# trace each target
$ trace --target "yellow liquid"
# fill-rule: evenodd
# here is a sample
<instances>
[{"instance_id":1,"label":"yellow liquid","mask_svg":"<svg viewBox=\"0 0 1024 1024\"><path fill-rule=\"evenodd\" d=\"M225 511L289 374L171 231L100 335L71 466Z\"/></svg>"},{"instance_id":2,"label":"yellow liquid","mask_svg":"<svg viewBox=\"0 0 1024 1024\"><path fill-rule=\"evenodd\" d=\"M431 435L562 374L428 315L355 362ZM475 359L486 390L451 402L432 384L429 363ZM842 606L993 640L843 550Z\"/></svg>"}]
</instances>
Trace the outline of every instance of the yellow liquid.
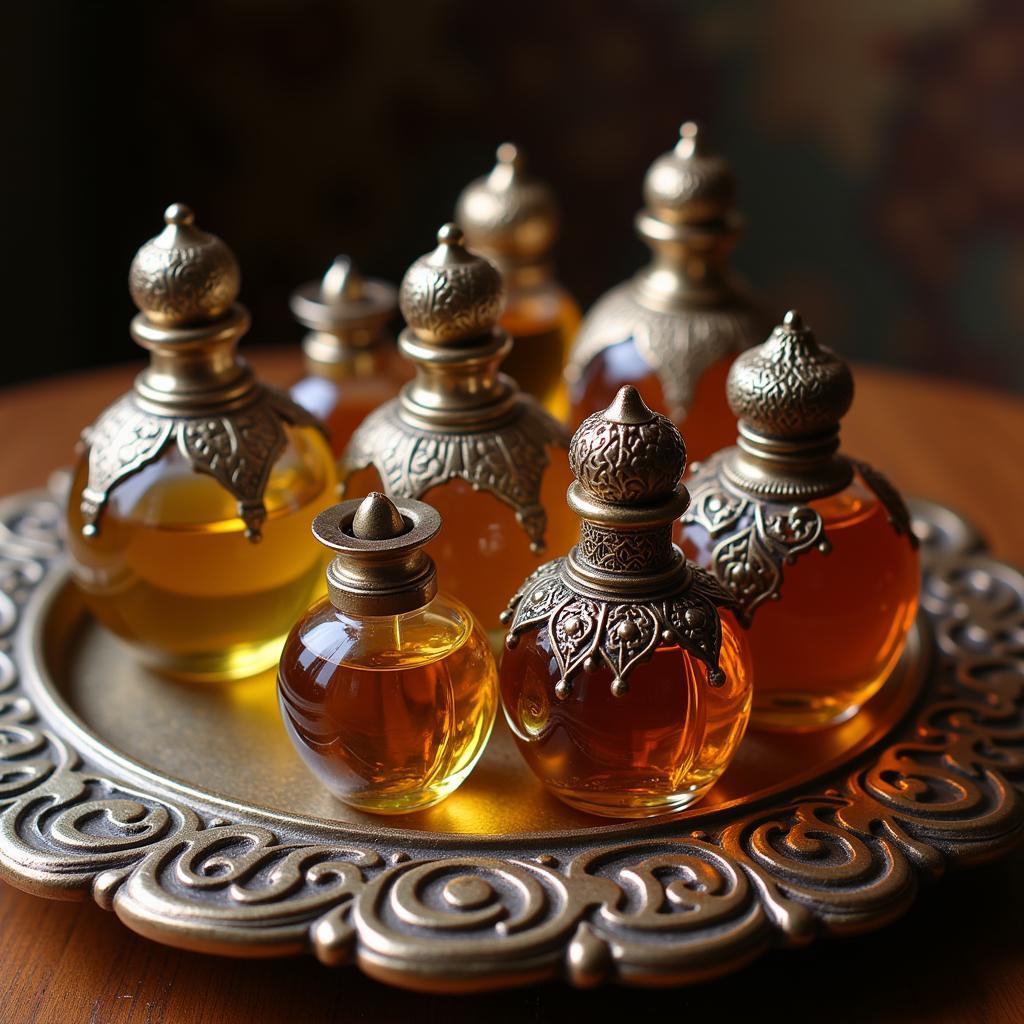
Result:
<instances>
[{"instance_id":1,"label":"yellow liquid","mask_svg":"<svg viewBox=\"0 0 1024 1024\"><path fill-rule=\"evenodd\" d=\"M83 537L79 501L88 477L87 456L78 467L68 508L68 545L74 577L94 618L135 647L148 664L168 674L198 680L223 680L250 676L275 664L287 632L315 595L323 591L326 554L310 534L311 519L334 500L336 478L328 446L316 429L287 428L290 443L271 471L265 494L268 515L258 544L248 540L233 497L212 477L197 473L172 444L157 461L115 487L100 518L97 536Z\"/></svg>"},{"instance_id":2,"label":"yellow liquid","mask_svg":"<svg viewBox=\"0 0 1024 1024\"><path fill-rule=\"evenodd\" d=\"M570 695L563 701L555 697L556 673L546 628L523 635L503 656L500 679L503 710L520 750L531 769L553 794L579 810L605 816L635 818L681 810L707 793L730 761L746 729L751 703L751 666L742 631L728 611L722 614L723 635L720 662L727 679L720 688L708 685L706 665L676 646L658 648L650 661L637 665L629 675L629 690L620 698L611 694L612 673L606 668L574 675Z\"/></svg>"},{"instance_id":3,"label":"yellow liquid","mask_svg":"<svg viewBox=\"0 0 1024 1024\"><path fill-rule=\"evenodd\" d=\"M310 770L341 800L362 810L385 814L405 813L429 807L453 792L466 778L484 750L497 709L497 672L487 637L466 608L445 595L438 595L428 606L403 615L359 618L340 612L322 598L292 630L280 661L278 688L282 717L292 742Z\"/></svg>"}]
</instances>

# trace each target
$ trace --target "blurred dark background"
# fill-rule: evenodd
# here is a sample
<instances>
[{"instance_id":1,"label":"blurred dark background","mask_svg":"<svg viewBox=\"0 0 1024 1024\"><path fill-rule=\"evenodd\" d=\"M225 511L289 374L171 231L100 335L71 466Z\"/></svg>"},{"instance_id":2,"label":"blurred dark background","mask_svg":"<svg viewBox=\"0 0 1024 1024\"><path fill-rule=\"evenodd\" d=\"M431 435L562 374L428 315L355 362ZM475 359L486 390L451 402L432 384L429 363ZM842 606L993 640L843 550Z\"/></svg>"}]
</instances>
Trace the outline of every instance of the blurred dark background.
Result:
<instances>
[{"instance_id":1,"label":"blurred dark background","mask_svg":"<svg viewBox=\"0 0 1024 1024\"><path fill-rule=\"evenodd\" d=\"M640 265L646 252L631 233L644 169L674 143L680 121L697 117L737 169L748 230L734 262L777 309L799 305L825 341L852 356L1024 389L1024 6L1011 0L873 0L866 2L699 0L545 0L328 3L316 0L116 3L84 0L6 8L6 159L7 340L0 384L135 357L125 276L135 248L160 229L162 208L175 199L194 206L199 224L228 240L243 266L243 294L255 317L249 344L296 342L300 333L286 309L290 287L321 272L336 251L350 251L367 272L398 280L411 259L427 249L465 182L489 170L497 142L514 139L561 195L566 217L559 257L562 278L585 306Z\"/></svg>"}]
</instances>

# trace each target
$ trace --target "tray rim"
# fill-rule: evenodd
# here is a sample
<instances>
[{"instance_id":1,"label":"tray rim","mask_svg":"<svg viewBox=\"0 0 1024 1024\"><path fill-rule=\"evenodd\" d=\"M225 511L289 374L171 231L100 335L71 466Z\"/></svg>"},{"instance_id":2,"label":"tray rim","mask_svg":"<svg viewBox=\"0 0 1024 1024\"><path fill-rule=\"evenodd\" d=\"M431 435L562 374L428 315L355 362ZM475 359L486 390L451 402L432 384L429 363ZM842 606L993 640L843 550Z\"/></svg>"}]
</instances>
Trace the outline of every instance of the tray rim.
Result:
<instances>
[{"instance_id":1,"label":"tray rim","mask_svg":"<svg viewBox=\"0 0 1024 1024\"><path fill-rule=\"evenodd\" d=\"M1024 718L1024 665L991 685L969 675L1012 660L1011 621L1024 603L1024 576L984 554L980 534L954 512L929 502L914 502L915 517L926 526L925 559L939 659L955 679L930 680L889 734L864 745L854 758L764 797L670 818L505 837L431 833L283 815L173 780L105 746L42 679L41 631L31 625L64 585L57 530L62 510L46 492L26 492L0 501L0 810L0 876L24 890L60 898L91 896L136 931L160 942L222 954L253 956L312 951L328 965L356 961L366 972L395 985L441 991L491 988L562 976L583 987L611 979L640 985L702 980L736 968L769 948L883 925L908 907L919 883L953 867L997 856L1024 836L1022 796L1006 777L1024 769L1005 722Z\"/></svg>"}]
</instances>

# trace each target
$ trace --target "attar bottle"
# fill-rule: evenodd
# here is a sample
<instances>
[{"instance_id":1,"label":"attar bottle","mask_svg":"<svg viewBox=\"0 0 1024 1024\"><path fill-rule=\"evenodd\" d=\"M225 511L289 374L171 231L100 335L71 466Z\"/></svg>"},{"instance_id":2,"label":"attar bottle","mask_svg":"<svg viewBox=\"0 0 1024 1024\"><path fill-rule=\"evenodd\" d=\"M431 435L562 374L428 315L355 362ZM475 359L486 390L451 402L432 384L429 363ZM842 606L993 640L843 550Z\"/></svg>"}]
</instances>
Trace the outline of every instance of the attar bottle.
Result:
<instances>
[{"instance_id":1,"label":"attar bottle","mask_svg":"<svg viewBox=\"0 0 1024 1024\"><path fill-rule=\"evenodd\" d=\"M341 461L346 494L357 497L381 489L393 499L422 499L435 506L448 526L429 550L449 591L474 611L488 631L500 632L500 615L508 596L546 547L555 554L569 549L576 531L563 499L571 478L566 458L566 429L498 368L513 346L510 336L498 325L504 301L503 279L494 264L464 248L462 230L450 223L439 231L437 249L414 262L402 281L399 304L409 326L399 335L399 349L416 367L416 376L397 397L369 415L355 433Z\"/></svg>"},{"instance_id":2,"label":"attar bottle","mask_svg":"<svg viewBox=\"0 0 1024 1024\"><path fill-rule=\"evenodd\" d=\"M560 229L560 211L551 187L528 173L521 148L506 141L497 150L495 166L488 175L469 184L458 199L455 218L464 232L468 246L494 262L504 275L508 300L500 324L513 337L513 347L502 367L526 393L534 395L555 418L565 422L569 412L568 394L563 372L569 348L580 322L580 312L574 300L556 279L551 254Z\"/></svg>"},{"instance_id":3,"label":"attar bottle","mask_svg":"<svg viewBox=\"0 0 1024 1024\"><path fill-rule=\"evenodd\" d=\"M313 534L335 555L327 570L328 596L315 603L292 628L279 663L278 688L281 713L290 738L306 765L339 799L361 810L388 815L421 810L442 800L464 782L483 751L492 728L497 706L497 672L487 635L464 604L438 591L436 568L423 549L439 532L442 520L432 507L417 501L393 501L376 492L361 500L350 500L322 512L313 523Z\"/></svg>"},{"instance_id":4,"label":"attar bottle","mask_svg":"<svg viewBox=\"0 0 1024 1024\"><path fill-rule=\"evenodd\" d=\"M250 675L274 665L290 626L321 584L323 557L308 535L308 520L331 501L337 483L332 456L318 422L283 394L259 382L235 349L249 325L249 312L235 301L241 282L236 258L220 239L196 228L191 210L177 203L166 210L164 231L140 248L131 266L129 285L139 312L130 325L133 338L150 352L150 360L131 388L82 433L83 452L72 485L67 513L68 548L73 576L95 619L133 646L145 663L167 673L195 680L224 680Z\"/></svg>"},{"instance_id":5,"label":"attar bottle","mask_svg":"<svg viewBox=\"0 0 1024 1024\"><path fill-rule=\"evenodd\" d=\"M919 585L918 557L907 511L898 493L878 471L839 452L839 423L853 400L853 379L848 367L834 352L819 344L796 311L790 311L766 342L737 358L728 378L728 400L739 421L738 443L691 469L692 504L682 518L682 542L689 555L712 572L731 593L747 623L756 681L753 720L759 726L788 730L814 729L847 720L880 688L900 656L917 609Z\"/></svg>"},{"instance_id":6,"label":"attar bottle","mask_svg":"<svg viewBox=\"0 0 1024 1024\"><path fill-rule=\"evenodd\" d=\"M320 281L310 281L293 291L290 302L293 315L308 331L302 343L306 375L291 388L291 398L325 423L335 455L342 453L356 427L368 413L394 396L411 375L407 362L401 359L387 328L397 311L397 287L387 282L362 276L349 256L339 255Z\"/></svg>"},{"instance_id":7,"label":"attar bottle","mask_svg":"<svg viewBox=\"0 0 1024 1024\"><path fill-rule=\"evenodd\" d=\"M586 314L572 349L566 371L576 424L593 410L605 406L623 384L637 385L653 409L668 415L684 431L691 458L702 458L731 443L735 435L735 421L724 399L724 387L729 368L737 353L763 340L771 325L728 265L728 258L740 235L743 222L735 208L736 183L728 162L707 151L703 134L694 123L684 123L676 148L654 161L644 180L645 207L636 217L636 232L653 253L652 261L629 280L608 291Z\"/></svg>"},{"instance_id":8,"label":"attar bottle","mask_svg":"<svg viewBox=\"0 0 1024 1024\"><path fill-rule=\"evenodd\" d=\"M599 815L633 818L678 811L706 794L729 763L745 731L751 704L751 670L745 638L732 613L736 602L711 574L687 561L672 539L673 525L689 500L680 480L687 454L679 431L669 419L647 408L636 389L626 385L608 408L587 418L571 440L570 459L576 478L566 500L580 521L578 541L566 557L548 563L523 582L505 614L509 627L500 675L502 707L519 748L530 768L553 794L577 809Z\"/></svg>"}]
</instances>

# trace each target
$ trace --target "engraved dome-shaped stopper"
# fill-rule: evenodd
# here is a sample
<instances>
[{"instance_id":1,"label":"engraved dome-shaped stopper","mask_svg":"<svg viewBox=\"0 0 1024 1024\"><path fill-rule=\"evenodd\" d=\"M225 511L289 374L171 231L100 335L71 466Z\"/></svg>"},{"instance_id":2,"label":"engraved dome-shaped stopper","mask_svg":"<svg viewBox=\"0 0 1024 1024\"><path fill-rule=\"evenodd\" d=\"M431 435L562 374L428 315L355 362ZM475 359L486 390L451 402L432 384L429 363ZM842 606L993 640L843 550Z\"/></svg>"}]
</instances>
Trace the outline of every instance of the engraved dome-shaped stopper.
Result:
<instances>
[{"instance_id":1,"label":"engraved dome-shaped stopper","mask_svg":"<svg viewBox=\"0 0 1024 1024\"><path fill-rule=\"evenodd\" d=\"M585 493L598 501L614 504L640 506L663 502L675 493L686 464L686 450L681 434L671 420L647 407L636 387L628 385L621 388L609 406L585 419L572 438L569 451L570 466Z\"/></svg>"},{"instance_id":2,"label":"engraved dome-shaped stopper","mask_svg":"<svg viewBox=\"0 0 1024 1024\"><path fill-rule=\"evenodd\" d=\"M645 203L660 219L674 223L698 223L725 218L734 208L736 196L736 181L730 165L725 159L707 152L702 134L696 122L685 122L680 129L680 139L673 150L657 158L647 171L643 187Z\"/></svg>"},{"instance_id":3,"label":"engraved dome-shaped stopper","mask_svg":"<svg viewBox=\"0 0 1024 1024\"><path fill-rule=\"evenodd\" d=\"M766 342L741 354L730 369L727 385L727 396L730 407L745 429L770 438L798 438L834 432L852 403L853 379L847 364L831 350L819 344L796 310L790 310Z\"/></svg>"},{"instance_id":4,"label":"engraved dome-shaped stopper","mask_svg":"<svg viewBox=\"0 0 1024 1024\"><path fill-rule=\"evenodd\" d=\"M176 202L166 209L164 216L166 226L159 234L141 246L132 262L129 275L129 286L133 301L150 323L164 327L179 328L196 326L216 320L228 312L236 301L240 287L240 270L234 255L220 238L196 228L192 209Z\"/></svg>"},{"instance_id":5,"label":"engraved dome-shaped stopper","mask_svg":"<svg viewBox=\"0 0 1024 1024\"><path fill-rule=\"evenodd\" d=\"M409 268L401 282L399 304L408 325L420 340L429 344L440 345L467 343L490 334L498 322L505 305L505 289L501 273L489 260L465 248L463 232L455 223L447 223L439 230L437 248L416 260Z\"/></svg>"},{"instance_id":6,"label":"engraved dome-shaped stopper","mask_svg":"<svg viewBox=\"0 0 1024 1024\"><path fill-rule=\"evenodd\" d=\"M558 234L560 219L558 204L553 192L548 185L526 173L523 153L515 144L507 142L498 147L495 166L487 176L477 179L465 188L459 197L456 208L456 220L464 231L468 245L496 258L525 263L540 259L550 250Z\"/></svg>"}]
</instances>

